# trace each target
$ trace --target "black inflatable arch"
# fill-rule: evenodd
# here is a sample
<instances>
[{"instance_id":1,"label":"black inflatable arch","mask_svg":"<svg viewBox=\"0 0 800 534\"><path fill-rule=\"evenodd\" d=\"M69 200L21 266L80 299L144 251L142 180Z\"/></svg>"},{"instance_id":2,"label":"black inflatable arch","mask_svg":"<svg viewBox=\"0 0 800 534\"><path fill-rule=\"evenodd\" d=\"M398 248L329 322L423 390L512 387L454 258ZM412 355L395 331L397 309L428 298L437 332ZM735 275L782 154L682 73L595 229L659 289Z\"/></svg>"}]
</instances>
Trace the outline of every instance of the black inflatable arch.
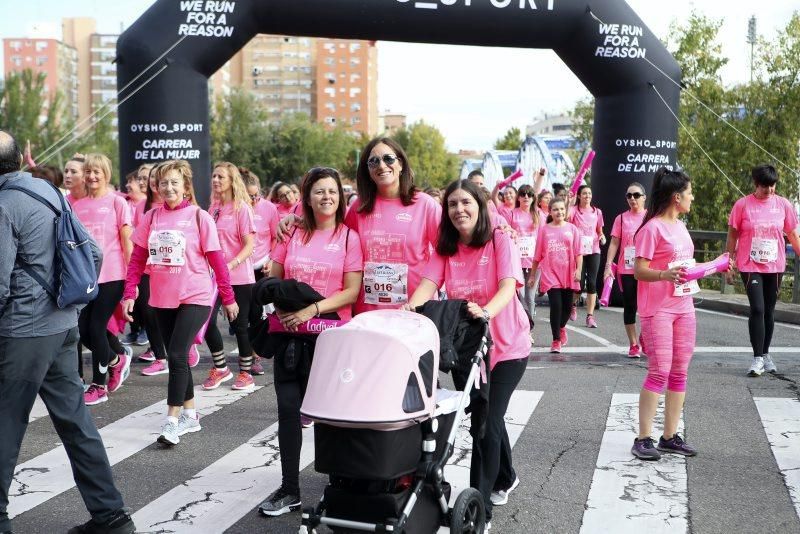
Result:
<instances>
[{"instance_id":1,"label":"black inflatable arch","mask_svg":"<svg viewBox=\"0 0 800 534\"><path fill-rule=\"evenodd\" d=\"M674 111L678 107L679 89L663 75L680 80L680 68L666 49L623 0L508 0L157 0L120 38L117 45L118 87L123 88L143 72L142 76L118 96L121 101L152 75L156 76L118 109L121 170L127 172L147 161L180 157L192 162L199 199L209 200L210 153L208 79L257 33L501 47L552 48L596 98L593 148L598 152L591 169L595 202L605 211L607 226L626 206L623 193L630 182L636 180L651 188L653 171L661 165L675 166L677 123L649 84L654 85ZM532 107L537 97L534 88L513 88L498 83L497 99L503 99L503 90L529 90ZM394 65L413 74L414 64ZM426 83L410 76L409 83ZM480 111L464 108L466 114ZM163 58L153 62L174 46Z\"/></svg>"}]
</instances>

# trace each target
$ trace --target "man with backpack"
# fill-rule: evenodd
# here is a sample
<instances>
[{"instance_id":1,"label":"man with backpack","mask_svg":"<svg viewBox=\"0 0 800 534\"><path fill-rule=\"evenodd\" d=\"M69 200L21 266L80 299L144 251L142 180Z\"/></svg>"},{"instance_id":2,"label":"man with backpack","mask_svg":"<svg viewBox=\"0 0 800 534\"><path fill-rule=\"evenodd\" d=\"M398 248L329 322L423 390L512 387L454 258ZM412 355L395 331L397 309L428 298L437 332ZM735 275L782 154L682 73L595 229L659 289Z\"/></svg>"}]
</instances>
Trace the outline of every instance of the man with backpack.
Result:
<instances>
[{"instance_id":1,"label":"man with backpack","mask_svg":"<svg viewBox=\"0 0 800 534\"><path fill-rule=\"evenodd\" d=\"M128 534L136 531L133 522L123 507L122 497L114 484L109 461L100 436L83 399L83 388L78 375L75 354L78 335L77 322L80 307L96 288L87 283L83 301L76 295L75 266L81 266L81 242L61 242L71 229L78 235L89 235L76 219L71 216L59 193L52 185L21 171L22 154L16 141L6 132L0 131L0 275L0 534L12 532L8 515L9 491L30 412L38 394L42 397L69 458L77 486L93 519L70 530L71 534L88 533ZM89 239L88 247L97 248Z\"/></svg>"}]
</instances>

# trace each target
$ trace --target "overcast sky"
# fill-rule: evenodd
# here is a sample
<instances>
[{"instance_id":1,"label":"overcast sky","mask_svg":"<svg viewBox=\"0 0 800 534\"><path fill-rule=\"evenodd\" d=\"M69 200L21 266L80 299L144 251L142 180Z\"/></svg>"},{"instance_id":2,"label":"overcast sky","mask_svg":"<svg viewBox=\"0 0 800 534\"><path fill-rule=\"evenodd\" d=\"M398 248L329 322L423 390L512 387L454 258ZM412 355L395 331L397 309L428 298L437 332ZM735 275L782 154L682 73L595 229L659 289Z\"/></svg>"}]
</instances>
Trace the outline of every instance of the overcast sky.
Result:
<instances>
[{"instance_id":1,"label":"overcast sky","mask_svg":"<svg viewBox=\"0 0 800 534\"><path fill-rule=\"evenodd\" d=\"M379 106L381 111L406 113L411 121L422 119L442 129L451 150L468 149L485 150L512 125L522 129L543 113L555 113L571 109L576 100L589 95L582 85L552 51L467 47L381 42L379 46ZM692 10L724 21L720 36L723 52L730 60L723 73L725 83L736 83L749 78L749 46L745 41L748 20L753 14L757 16L759 34L768 37L783 28L795 10L800 10L800 0L763 0L757 3L729 0L627 0L629 4L656 35L665 39L672 21L685 21ZM29 0L15 3L12 11L0 19L0 37L30 36L36 27L59 38L61 17L88 16L97 18L99 32L116 33L133 22L153 1L149 0ZM516 82L511 90L504 82L512 71ZM519 64L528 64L530 68L519 70ZM407 84L409 78L420 83ZM444 88L434 92L430 88Z\"/></svg>"}]
</instances>

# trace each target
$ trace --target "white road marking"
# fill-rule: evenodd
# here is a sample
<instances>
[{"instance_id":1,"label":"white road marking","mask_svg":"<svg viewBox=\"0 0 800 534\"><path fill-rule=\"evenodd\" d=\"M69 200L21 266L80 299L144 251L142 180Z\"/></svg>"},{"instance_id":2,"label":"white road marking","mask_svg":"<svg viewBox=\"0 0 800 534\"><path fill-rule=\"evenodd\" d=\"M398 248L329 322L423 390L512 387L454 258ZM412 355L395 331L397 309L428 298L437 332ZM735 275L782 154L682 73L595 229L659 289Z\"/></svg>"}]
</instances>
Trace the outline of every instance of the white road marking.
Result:
<instances>
[{"instance_id":1,"label":"white road marking","mask_svg":"<svg viewBox=\"0 0 800 534\"><path fill-rule=\"evenodd\" d=\"M722 316L739 320L745 321L749 320L747 316L738 315L721 312L710 310L695 308L697 312L713 315ZM800 330L800 326L781 322L776 322L774 325L795 330Z\"/></svg>"},{"instance_id":2,"label":"white road marking","mask_svg":"<svg viewBox=\"0 0 800 534\"><path fill-rule=\"evenodd\" d=\"M766 398L756 397L754 400L760 416L769 443L798 515L800 515L800 401L795 398Z\"/></svg>"},{"instance_id":3,"label":"white road marking","mask_svg":"<svg viewBox=\"0 0 800 534\"><path fill-rule=\"evenodd\" d=\"M686 459L678 455L665 455L658 462L646 462L633 457L630 450L638 431L638 394L613 394L605 432L603 436L580 532L584 534L607 533L612 526L615 533L639 534L643 532L654 533L687 532L688 524L688 501ZM659 406L653 436L660 436L663 425L663 406Z\"/></svg>"}]
</instances>

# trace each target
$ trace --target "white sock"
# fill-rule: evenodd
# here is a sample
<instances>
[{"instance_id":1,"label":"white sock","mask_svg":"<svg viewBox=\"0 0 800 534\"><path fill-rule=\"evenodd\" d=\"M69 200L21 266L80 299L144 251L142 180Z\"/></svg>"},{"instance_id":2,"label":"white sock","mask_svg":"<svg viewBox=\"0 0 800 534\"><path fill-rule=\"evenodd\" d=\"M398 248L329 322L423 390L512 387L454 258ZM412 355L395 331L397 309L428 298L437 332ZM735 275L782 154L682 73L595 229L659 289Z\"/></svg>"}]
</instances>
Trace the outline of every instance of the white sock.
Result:
<instances>
[{"instance_id":1,"label":"white sock","mask_svg":"<svg viewBox=\"0 0 800 534\"><path fill-rule=\"evenodd\" d=\"M177 424L178 422L178 418L173 416L168 416L167 418L167 422L170 423Z\"/></svg>"},{"instance_id":2,"label":"white sock","mask_svg":"<svg viewBox=\"0 0 800 534\"><path fill-rule=\"evenodd\" d=\"M188 417L193 419L197 419L197 416L196 409L192 409L184 408L183 413Z\"/></svg>"}]
</instances>

